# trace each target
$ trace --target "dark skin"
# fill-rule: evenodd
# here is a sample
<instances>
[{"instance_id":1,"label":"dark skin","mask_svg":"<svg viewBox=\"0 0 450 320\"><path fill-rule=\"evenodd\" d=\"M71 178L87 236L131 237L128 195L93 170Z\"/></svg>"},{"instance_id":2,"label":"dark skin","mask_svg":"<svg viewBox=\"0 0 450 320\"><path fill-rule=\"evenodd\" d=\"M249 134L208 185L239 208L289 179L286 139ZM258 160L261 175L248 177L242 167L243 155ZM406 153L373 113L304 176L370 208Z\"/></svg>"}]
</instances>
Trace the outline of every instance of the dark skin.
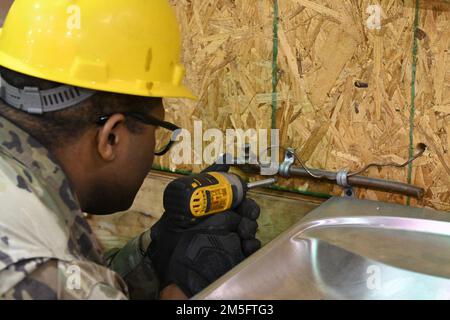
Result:
<instances>
[{"instance_id":1,"label":"dark skin","mask_svg":"<svg viewBox=\"0 0 450 320\"><path fill-rule=\"evenodd\" d=\"M139 124L140 128L139 133L131 132L125 123L126 117L121 114L113 114L103 126L94 126L85 132L77 141L70 145L53 151L70 181L83 211L94 214L109 214L126 210L130 208L138 191L151 168L154 158L156 126ZM161 299L188 299L176 285L171 285L161 291ZM164 120L164 109L161 99L161 104L153 105L148 114L159 119Z\"/></svg>"}]
</instances>

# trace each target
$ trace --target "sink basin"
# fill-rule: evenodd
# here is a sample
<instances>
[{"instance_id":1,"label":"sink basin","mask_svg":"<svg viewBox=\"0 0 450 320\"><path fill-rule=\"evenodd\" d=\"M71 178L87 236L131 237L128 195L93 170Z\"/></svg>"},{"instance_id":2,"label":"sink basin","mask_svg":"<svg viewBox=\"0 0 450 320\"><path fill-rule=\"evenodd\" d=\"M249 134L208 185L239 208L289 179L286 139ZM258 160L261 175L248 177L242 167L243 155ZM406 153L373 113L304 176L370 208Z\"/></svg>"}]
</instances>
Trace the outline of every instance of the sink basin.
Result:
<instances>
[{"instance_id":1,"label":"sink basin","mask_svg":"<svg viewBox=\"0 0 450 320\"><path fill-rule=\"evenodd\" d=\"M196 296L192 299L385 299L450 299L450 214L427 209L412 208L404 206L371 201L346 198L332 198L314 210L299 222Z\"/></svg>"}]
</instances>

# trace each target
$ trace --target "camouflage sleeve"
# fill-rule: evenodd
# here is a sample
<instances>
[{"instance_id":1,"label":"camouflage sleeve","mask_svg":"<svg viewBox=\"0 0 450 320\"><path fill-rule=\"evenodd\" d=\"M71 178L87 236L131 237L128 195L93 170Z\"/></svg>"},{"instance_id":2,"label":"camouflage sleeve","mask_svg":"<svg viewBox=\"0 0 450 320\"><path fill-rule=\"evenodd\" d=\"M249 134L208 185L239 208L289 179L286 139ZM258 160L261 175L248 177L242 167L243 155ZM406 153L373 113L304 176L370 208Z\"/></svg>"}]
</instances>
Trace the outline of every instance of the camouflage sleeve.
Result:
<instances>
[{"instance_id":1,"label":"camouflage sleeve","mask_svg":"<svg viewBox=\"0 0 450 320\"><path fill-rule=\"evenodd\" d=\"M1 299L50 300L56 299L67 300L123 300L128 299L126 285L120 277L114 272L104 267L88 261L80 261L68 262L52 259L35 259L33 260L23 261L9 267L1 272L9 273L8 276L13 276L22 272L27 273L27 269L35 269L2 296Z\"/></svg>"},{"instance_id":2,"label":"camouflage sleeve","mask_svg":"<svg viewBox=\"0 0 450 320\"><path fill-rule=\"evenodd\" d=\"M150 260L145 253L145 248L147 248L150 242L150 231L147 231L129 242L121 249L115 249L107 253L106 261L109 267L120 275L125 281L129 290L129 294L131 299L147 300L159 298L159 282Z\"/></svg>"}]
</instances>

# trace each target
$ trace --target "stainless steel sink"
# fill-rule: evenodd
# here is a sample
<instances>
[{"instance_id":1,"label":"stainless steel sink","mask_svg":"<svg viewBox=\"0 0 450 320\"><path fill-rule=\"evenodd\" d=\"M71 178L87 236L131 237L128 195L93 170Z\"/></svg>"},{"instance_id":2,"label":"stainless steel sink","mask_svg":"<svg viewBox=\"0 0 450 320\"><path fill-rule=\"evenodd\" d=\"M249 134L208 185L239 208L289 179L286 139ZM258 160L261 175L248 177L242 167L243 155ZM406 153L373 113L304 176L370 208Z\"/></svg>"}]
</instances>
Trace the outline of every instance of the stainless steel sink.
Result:
<instances>
[{"instance_id":1,"label":"stainless steel sink","mask_svg":"<svg viewBox=\"0 0 450 320\"><path fill-rule=\"evenodd\" d=\"M333 198L308 214L305 218L197 295L194 299L446 299L450 299L450 214L427 209L421 209L370 201L345 198Z\"/></svg>"}]
</instances>

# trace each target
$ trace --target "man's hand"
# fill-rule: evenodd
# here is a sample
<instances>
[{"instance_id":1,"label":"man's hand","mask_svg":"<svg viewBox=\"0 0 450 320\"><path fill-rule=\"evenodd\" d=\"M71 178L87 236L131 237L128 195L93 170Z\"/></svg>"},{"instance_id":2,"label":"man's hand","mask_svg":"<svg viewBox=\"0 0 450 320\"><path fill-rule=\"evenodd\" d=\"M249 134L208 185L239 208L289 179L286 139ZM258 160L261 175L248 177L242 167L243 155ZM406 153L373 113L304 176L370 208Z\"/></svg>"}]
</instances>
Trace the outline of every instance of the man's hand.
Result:
<instances>
[{"instance_id":1,"label":"man's hand","mask_svg":"<svg viewBox=\"0 0 450 320\"><path fill-rule=\"evenodd\" d=\"M245 257L250 255L260 248L260 242L255 237L258 226L256 221L260 213L259 206L252 199L245 199L236 210L220 213L204 218L187 221L172 213L166 212L151 230L152 241L148 250L148 254L159 277L162 290L171 284L175 284L190 298L241 262Z\"/></svg>"}]
</instances>

